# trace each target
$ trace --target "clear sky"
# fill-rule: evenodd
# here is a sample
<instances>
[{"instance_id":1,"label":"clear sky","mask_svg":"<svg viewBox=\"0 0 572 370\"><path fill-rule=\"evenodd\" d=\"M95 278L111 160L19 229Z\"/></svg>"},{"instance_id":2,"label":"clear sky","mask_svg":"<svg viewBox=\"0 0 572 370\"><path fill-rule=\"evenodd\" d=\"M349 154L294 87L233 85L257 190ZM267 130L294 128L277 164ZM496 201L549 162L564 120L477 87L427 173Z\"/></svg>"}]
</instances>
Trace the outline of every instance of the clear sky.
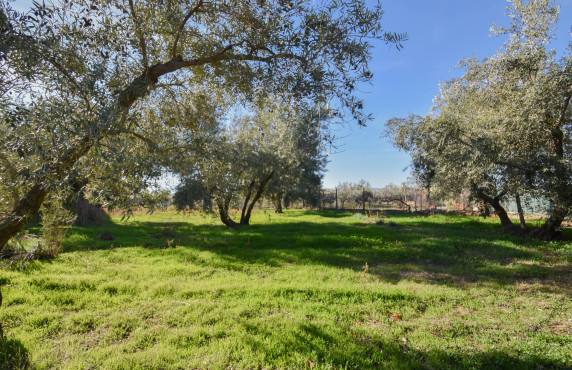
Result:
<instances>
[{"instance_id":1,"label":"clear sky","mask_svg":"<svg viewBox=\"0 0 572 370\"><path fill-rule=\"evenodd\" d=\"M480 59L494 54L505 40L497 37L490 37L491 24L508 25L508 17L504 16L508 2L500 0L382 0L382 6L385 12L383 25L386 30L396 32L406 32L410 38L399 51L381 44L376 46L371 66L374 77L373 86L362 86L365 108L375 116L365 129L355 125L337 132L339 136L346 136L338 141L341 151L330 155L324 182L325 188L332 188L341 181L358 182L361 178L369 181L373 187L381 187L391 182L398 184L406 180L409 170L403 171L410 163L408 155L393 148L391 144L381 137L386 120L393 117L405 117L409 112L421 115L429 114L433 98L438 90L438 83L459 75L461 71L453 69L462 58L475 56ZM553 47L564 52L569 41L572 24L572 0L556 0L561 7L560 20L557 31L557 38L553 43Z\"/></svg>"}]
</instances>

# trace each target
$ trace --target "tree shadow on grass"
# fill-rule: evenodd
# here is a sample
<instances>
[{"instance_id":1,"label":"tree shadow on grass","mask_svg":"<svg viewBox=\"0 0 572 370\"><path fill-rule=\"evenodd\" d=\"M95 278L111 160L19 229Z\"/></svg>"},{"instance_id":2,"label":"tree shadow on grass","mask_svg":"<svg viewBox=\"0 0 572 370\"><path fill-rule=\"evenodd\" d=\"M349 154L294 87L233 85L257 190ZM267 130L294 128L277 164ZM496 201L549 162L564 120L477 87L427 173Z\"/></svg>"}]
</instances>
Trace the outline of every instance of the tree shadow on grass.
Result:
<instances>
[{"instance_id":1,"label":"tree shadow on grass","mask_svg":"<svg viewBox=\"0 0 572 370\"><path fill-rule=\"evenodd\" d=\"M559 361L553 361L542 356L534 354L523 355L500 350L468 352L453 348L439 349L419 349L405 338L397 338L393 341L376 334L368 333L350 328L339 328L333 332L329 329L313 323L298 323L287 328L279 333L273 332L260 326L244 322L243 326L249 335L242 342L252 350L261 352L276 358L301 358L303 363L291 364L300 367L321 367L326 365L343 368L359 368L363 369L384 368L402 369L425 368L509 369L566 368L566 364Z\"/></svg>"},{"instance_id":2,"label":"tree shadow on grass","mask_svg":"<svg viewBox=\"0 0 572 370\"><path fill-rule=\"evenodd\" d=\"M23 345L19 340L5 337L0 338L0 368L8 370L9 369L26 369L30 368L28 353L27 349Z\"/></svg>"},{"instance_id":3,"label":"tree shadow on grass","mask_svg":"<svg viewBox=\"0 0 572 370\"><path fill-rule=\"evenodd\" d=\"M462 287L469 283L482 282L506 285L522 282L541 284L548 289L570 292L572 288L572 265L562 262L561 252L554 251L549 243L502 234L500 226L467 217L450 217L446 219L434 219L411 215L398 215L381 224L360 220L349 222L330 221L310 222L290 218L287 222L274 222L235 229L228 229L221 225L200 225L182 222L131 222L127 224L110 224L88 228L74 228L64 245L64 251L115 248L134 246L150 248L163 248L180 247L212 252L218 257L206 262L214 267L235 270L250 264L281 266L288 264L313 264L361 270L367 262L369 274L385 282L394 283L405 280ZM107 227L114 236L114 240L108 241L97 240L97 236ZM317 215L323 215L326 220L333 211L312 211Z\"/></svg>"},{"instance_id":4,"label":"tree shadow on grass","mask_svg":"<svg viewBox=\"0 0 572 370\"><path fill-rule=\"evenodd\" d=\"M288 217L303 217L308 215L324 217L325 218L342 218L351 216L357 213L350 210L306 210L303 212L293 213L288 215Z\"/></svg>"},{"instance_id":5,"label":"tree shadow on grass","mask_svg":"<svg viewBox=\"0 0 572 370\"><path fill-rule=\"evenodd\" d=\"M211 225L195 225L184 222L134 222L126 223L109 221L101 225L86 227L73 227L63 242L63 252L69 252L91 250L106 249L112 247L140 246L152 248L159 248L164 246L166 240L177 240L181 238L187 240L192 236L198 236L205 230L210 229ZM222 232L226 229L224 226L215 227ZM102 234L108 236L107 238L102 238Z\"/></svg>"}]
</instances>

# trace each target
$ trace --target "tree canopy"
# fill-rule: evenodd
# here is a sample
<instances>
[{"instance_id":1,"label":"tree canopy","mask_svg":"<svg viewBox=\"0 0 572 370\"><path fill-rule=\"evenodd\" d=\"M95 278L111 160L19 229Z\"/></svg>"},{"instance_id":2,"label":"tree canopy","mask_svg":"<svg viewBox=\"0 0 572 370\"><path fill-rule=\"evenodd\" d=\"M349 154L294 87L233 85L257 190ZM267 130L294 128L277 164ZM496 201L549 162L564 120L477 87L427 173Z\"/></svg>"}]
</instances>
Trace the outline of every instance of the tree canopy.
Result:
<instances>
[{"instance_id":1,"label":"tree canopy","mask_svg":"<svg viewBox=\"0 0 572 370\"><path fill-rule=\"evenodd\" d=\"M145 128L139 125L138 108L147 101L159 102L167 95L177 92L169 87L181 86L192 91L217 87L253 101L269 92L289 94L299 102L323 102L335 107L336 114L364 124L368 117L355 93L357 84L371 80L372 75L367 66L371 56L370 37L399 45L404 35L386 32L381 27L382 12L380 4L370 9L362 0L342 1L209 1L81 0L35 3L27 13L15 12L7 2L0 2L0 135L5 139L0 144L0 164L3 174L0 189L0 248L38 212L45 199L64 185L72 172L84 172L91 179L113 179L137 183L153 174L154 166L149 170L133 160L138 146L132 144L134 138L145 139ZM177 122L152 129L162 139L176 136Z\"/></svg>"},{"instance_id":2,"label":"tree canopy","mask_svg":"<svg viewBox=\"0 0 572 370\"><path fill-rule=\"evenodd\" d=\"M318 186L323 163L320 147L320 128L324 121L317 120L317 114L312 111L301 111L279 99L271 101L267 99L260 105L252 104L246 109L235 108L234 114L224 116L211 134L195 137L194 144L181 152L180 159L170 168L182 177L183 181L177 192L177 198L181 200L188 199L188 203L180 203L179 207L191 206L198 200L204 205L209 203L204 194L215 204L222 222L229 226L248 225L252 210L257 201L264 195L280 203L285 195L296 191L296 185L314 177L318 178ZM233 221L229 214L229 208L242 208L239 222Z\"/></svg>"},{"instance_id":3,"label":"tree canopy","mask_svg":"<svg viewBox=\"0 0 572 370\"><path fill-rule=\"evenodd\" d=\"M431 190L433 196L444 197L457 195L468 190L473 197L491 205L500 217L505 229L522 234L511 222L500 202L505 196L517 197L523 193L552 200L554 209L550 217L541 229L533 231L531 235L549 239L558 237L558 227L572 208L572 149L570 137L572 126L572 111L570 104L572 93L572 43L564 56L558 59L556 51L548 49L559 10L550 0L532 0L525 2L514 0L509 8L510 24L508 28L493 27L493 32L509 37L497 54L483 60L472 58L463 60L459 66L465 70L462 76L443 83L431 114L424 117L412 115L405 118L395 118L387 121L388 133L397 147L409 151L413 160L413 168Z\"/></svg>"}]
</instances>

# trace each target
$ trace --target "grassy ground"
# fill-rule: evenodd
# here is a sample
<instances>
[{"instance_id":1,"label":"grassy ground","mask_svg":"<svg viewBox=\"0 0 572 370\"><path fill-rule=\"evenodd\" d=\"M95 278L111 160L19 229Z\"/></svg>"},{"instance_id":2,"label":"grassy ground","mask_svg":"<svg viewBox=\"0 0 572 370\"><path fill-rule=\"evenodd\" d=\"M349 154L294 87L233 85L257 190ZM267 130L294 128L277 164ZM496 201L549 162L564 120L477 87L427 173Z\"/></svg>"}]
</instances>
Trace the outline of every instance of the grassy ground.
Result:
<instances>
[{"instance_id":1,"label":"grassy ground","mask_svg":"<svg viewBox=\"0 0 572 370\"><path fill-rule=\"evenodd\" d=\"M572 366L572 242L549 243L519 239L501 234L496 220L465 217L396 215L380 219L347 213L290 211L281 216L258 211L251 227L230 231L208 217L167 213L137 216L124 223L117 218L100 227L71 229L65 241L64 250L56 260L35 262L23 269L1 269L0 276L4 301L0 315L7 337L0 347L0 360L13 367L28 365L38 368L317 368L566 368ZM112 234L114 240L98 240L102 234Z\"/></svg>"}]
</instances>

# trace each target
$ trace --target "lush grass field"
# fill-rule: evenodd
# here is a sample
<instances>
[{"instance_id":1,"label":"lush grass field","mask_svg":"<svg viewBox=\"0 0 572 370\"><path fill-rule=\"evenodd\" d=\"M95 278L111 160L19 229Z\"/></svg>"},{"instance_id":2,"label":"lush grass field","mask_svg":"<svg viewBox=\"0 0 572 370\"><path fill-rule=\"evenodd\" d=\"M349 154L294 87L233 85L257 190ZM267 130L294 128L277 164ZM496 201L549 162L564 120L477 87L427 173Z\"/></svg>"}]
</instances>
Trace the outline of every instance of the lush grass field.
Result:
<instances>
[{"instance_id":1,"label":"lush grass field","mask_svg":"<svg viewBox=\"0 0 572 370\"><path fill-rule=\"evenodd\" d=\"M254 218L252 227L229 231L210 217L169 213L137 216L123 223L118 219L100 227L71 229L65 241L64 250L55 260L35 262L22 269L0 269L0 282L4 299L0 315L7 337L0 350L0 359L7 367L62 368L317 368L564 368L572 366L572 242L545 243L501 235L497 220L454 216L420 216L398 215L380 219L345 213L290 211L281 216L259 211ZM114 240L98 240L102 234L112 234Z\"/></svg>"}]
</instances>

